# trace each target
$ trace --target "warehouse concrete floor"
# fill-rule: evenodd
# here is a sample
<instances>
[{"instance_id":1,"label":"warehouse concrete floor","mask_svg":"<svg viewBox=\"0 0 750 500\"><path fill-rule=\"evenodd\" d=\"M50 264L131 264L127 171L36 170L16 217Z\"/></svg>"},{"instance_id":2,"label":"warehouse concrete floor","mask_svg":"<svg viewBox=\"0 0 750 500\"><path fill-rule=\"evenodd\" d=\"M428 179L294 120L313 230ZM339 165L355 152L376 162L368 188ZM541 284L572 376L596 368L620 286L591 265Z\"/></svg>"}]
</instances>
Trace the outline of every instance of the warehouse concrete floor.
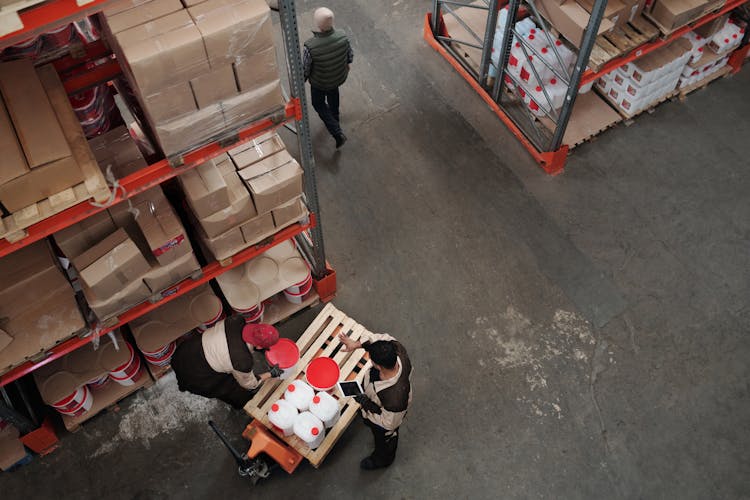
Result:
<instances>
[{"instance_id":1,"label":"warehouse concrete floor","mask_svg":"<svg viewBox=\"0 0 750 500\"><path fill-rule=\"evenodd\" d=\"M281 498L430 498L737 498L750 496L749 376L750 216L750 120L750 69L690 96L685 103L668 103L574 151L562 176L547 178L474 93L421 38L422 17L430 1L388 3L331 0L339 24L350 33L356 55L353 72L343 91L343 120L350 142L337 154L317 117L312 118L327 255L339 274L337 306L372 330L391 332L408 346L414 365L414 403L402 432L397 463L387 471L360 472L357 462L371 450L370 433L358 422L353 424L318 471L304 463L290 478L280 471L255 488L236 474L234 463L204 422L211 417L241 444L240 431L249 418L218 403L178 393L171 377L125 401L121 412L104 414L87 423L78 434L65 436L59 451L0 479L3 498L230 498L247 495ZM315 314L310 311L283 326L286 335L297 336ZM309 26L313 1L300 2L303 28Z\"/></svg>"}]
</instances>

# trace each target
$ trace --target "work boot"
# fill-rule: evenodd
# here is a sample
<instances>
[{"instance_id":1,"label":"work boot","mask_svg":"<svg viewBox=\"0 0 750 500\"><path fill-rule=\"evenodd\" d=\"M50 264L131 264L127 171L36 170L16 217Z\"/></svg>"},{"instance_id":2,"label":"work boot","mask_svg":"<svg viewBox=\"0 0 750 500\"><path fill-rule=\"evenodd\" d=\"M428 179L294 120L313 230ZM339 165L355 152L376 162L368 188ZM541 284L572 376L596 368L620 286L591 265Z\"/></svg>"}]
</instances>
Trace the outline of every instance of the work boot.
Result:
<instances>
[{"instance_id":1,"label":"work boot","mask_svg":"<svg viewBox=\"0 0 750 500\"><path fill-rule=\"evenodd\" d=\"M361 460L360 464L360 468L364 470L374 470L387 467L386 465L379 465L375 463L371 456L369 456Z\"/></svg>"},{"instance_id":2,"label":"work boot","mask_svg":"<svg viewBox=\"0 0 750 500\"><path fill-rule=\"evenodd\" d=\"M347 137L342 132L341 134L335 137L336 145L336 149L338 149L342 147L345 143L347 141Z\"/></svg>"}]
</instances>

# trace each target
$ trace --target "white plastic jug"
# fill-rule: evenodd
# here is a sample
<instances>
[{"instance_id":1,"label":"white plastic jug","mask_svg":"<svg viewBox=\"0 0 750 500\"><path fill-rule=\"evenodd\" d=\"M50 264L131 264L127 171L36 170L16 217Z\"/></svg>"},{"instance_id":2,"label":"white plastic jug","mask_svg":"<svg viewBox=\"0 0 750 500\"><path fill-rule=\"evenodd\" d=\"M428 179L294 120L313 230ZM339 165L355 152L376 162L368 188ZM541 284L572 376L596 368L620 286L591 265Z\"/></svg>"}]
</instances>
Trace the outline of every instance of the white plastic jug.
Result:
<instances>
[{"instance_id":1,"label":"white plastic jug","mask_svg":"<svg viewBox=\"0 0 750 500\"><path fill-rule=\"evenodd\" d=\"M326 428L332 427L338 420L340 416L340 408L337 400L332 396L326 392L318 392L311 401L309 411L323 422Z\"/></svg>"},{"instance_id":2,"label":"white plastic jug","mask_svg":"<svg viewBox=\"0 0 750 500\"><path fill-rule=\"evenodd\" d=\"M512 45L507 66L508 72L512 73L516 78L520 78L521 71L525 57L521 47L521 42L515 41Z\"/></svg>"},{"instance_id":3,"label":"white plastic jug","mask_svg":"<svg viewBox=\"0 0 750 500\"><path fill-rule=\"evenodd\" d=\"M322 421L310 412L306 411L301 413L296 417L294 425L294 434L301 439L312 449L317 448L322 442L325 436L325 429Z\"/></svg>"},{"instance_id":4,"label":"white plastic jug","mask_svg":"<svg viewBox=\"0 0 750 500\"><path fill-rule=\"evenodd\" d=\"M546 39L544 35L541 30L536 29L532 29L526 37L526 41L538 51L547 46ZM532 50L528 52L533 53Z\"/></svg>"},{"instance_id":5,"label":"white plastic jug","mask_svg":"<svg viewBox=\"0 0 750 500\"><path fill-rule=\"evenodd\" d=\"M567 87L560 81L556 78L552 77L546 87L545 87L549 96L552 101L552 107L555 109L560 109L564 102L567 91Z\"/></svg>"},{"instance_id":6,"label":"white plastic jug","mask_svg":"<svg viewBox=\"0 0 750 500\"><path fill-rule=\"evenodd\" d=\"M573 66L577 57L577 54L568 48L561 40L553 38L554 42L554 47L561 59L564 67L560 69L560 63L554 53L550 49L550 61L556 69L560 70L565 75L569 75L571 67Z\"/></svg>"},{"instance_id":7,"label":"white plastic jug","mask_svg":"<svg viewBox=\"0 0 750 500\"><path fill-rule=\"evenodd\" d=\"M532 29L536 29L536 25L533 20L529 17L517 22L515 26L516 31L523 36L528 35Z\"/></svg>"},{"instance_id":8,"label":"white plastic jug","mask_svg":"<svg viewBox=\"0 0 750 500\"><path fill-rule=\"evenodd\" d=\"M269 421L287 437L294 434L294 423L298 414L298 410L294 405L283 399L280 399L271 406L268 413Z\"/></svg>"},{"instance_id":9,"label":"white plastic jug","mask_svg":"<svg viewBox=\"0 0 750 500\"><path fill-rule=\"evenodd\" d=\"M527 61L523 65L521 69L520 76L521 82L526 85L527 90L532 89L538 85L541 85L550 78L551 73L548 67L540 60L535 56L530 54ZM538 74L539 79L536 78Z\"/></svg>"},{"instance_id":10,"label":"white plastic jug","mask_svg":"<svg viewBox=\"0 0 750 500\"><path fill-rule=\"evenodd\" d=\"M310 402L314 396L314 390L305 382L301 380L294 380L287 388L284 394L284 399L296 407L300 411L306 411L309 407Z\"/></svg>"},{"instance_id":11,"label":"white plastic jug","mask_svg":"<svg viewBox=\"0 0 750 500\"><path fill-rule=\"evenodd\" d=\"M538 85L526 93L526 97L524 99L530 111L536 116L541 117L546 116L545 111L549 112L549 102L546 97L542 86Z\"/></svg>"}]
</instances>

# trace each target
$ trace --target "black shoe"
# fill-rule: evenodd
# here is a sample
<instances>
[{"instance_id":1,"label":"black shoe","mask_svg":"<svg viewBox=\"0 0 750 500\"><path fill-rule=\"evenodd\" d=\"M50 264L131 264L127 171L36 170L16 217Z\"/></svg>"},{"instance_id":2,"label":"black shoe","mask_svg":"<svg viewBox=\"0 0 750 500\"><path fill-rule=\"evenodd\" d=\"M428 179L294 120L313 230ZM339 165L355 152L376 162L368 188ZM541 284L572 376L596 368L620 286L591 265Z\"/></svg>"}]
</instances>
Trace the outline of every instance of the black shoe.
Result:
<instances>
[{"instance_id":1,"label":"black shoe","mask_svg":"<svg viewBox=\"0 0 750 500\"><path fill-rule=\"evenodd\" d=\"M386 465L377 465L374 461L370 456L367 457L361 460L360 464L360 468L364 470L374 470L387 467Z\"/></svg>"},{"instance_id":2,"label":"black shoe","mask_svg":"<svg viewBox=\"0 0 750 500\"><path fill-rule=\"evenodd\" d=\"M347 137L342 133L341 134L335 137L336 145L336 149L338 149L342 147L345 143L347 141Z\"/></svg>"}]
</instances>

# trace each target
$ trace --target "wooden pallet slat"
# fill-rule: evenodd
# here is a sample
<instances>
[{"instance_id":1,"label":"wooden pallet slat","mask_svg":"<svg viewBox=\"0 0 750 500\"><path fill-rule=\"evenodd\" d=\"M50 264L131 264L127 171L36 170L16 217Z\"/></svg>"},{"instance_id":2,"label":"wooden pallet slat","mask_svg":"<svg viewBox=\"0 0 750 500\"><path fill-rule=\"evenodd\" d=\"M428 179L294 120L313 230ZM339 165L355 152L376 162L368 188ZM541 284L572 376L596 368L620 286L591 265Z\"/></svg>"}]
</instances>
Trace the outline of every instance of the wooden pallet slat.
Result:
<instances>
[{"instance_id":1,"label":"wooden pallet slat","mask_svg":"<svg viewBox=\"0 0 750 500\"><path fill-rule=\"evenodd\" d=\"M658 29L642 16L638 16L623 26L616 27L611 31L601 34L597 38L590 57L588 66L594 71L598 71L607 63L613 59L624 56L646 43L655 39L661 33Z\"/></svg>"},{"instance_id":2,"label":"wooden pallet slat","mask_svg":"<svg viewBox=\"0 0 750 500\"><path fill-rule=\"evenodd\" d=\"M693 92L704 88L714 81L726 76L732 72L732 68L728 65L703 79L688 86L678 89L679 93L679 99L682 101L686 99L687 95Z\"/></svg>"}]
</instances>

